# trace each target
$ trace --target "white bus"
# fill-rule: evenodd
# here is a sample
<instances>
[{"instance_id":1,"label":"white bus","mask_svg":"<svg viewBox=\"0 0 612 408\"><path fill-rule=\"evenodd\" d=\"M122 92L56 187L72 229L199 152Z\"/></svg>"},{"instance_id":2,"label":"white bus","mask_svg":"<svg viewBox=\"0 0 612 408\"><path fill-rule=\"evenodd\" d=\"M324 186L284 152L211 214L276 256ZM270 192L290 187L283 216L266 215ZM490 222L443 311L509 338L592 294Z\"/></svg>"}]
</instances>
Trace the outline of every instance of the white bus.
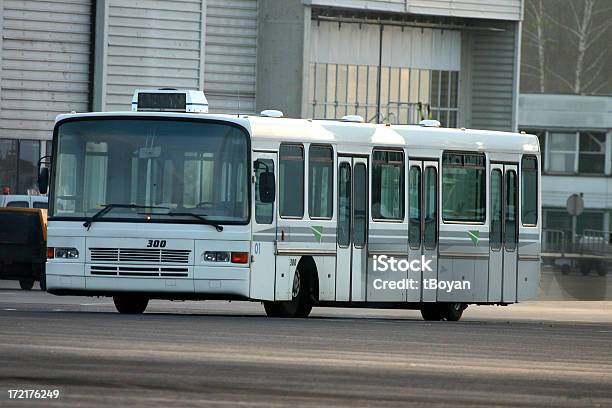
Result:
<instances>
[{"instance_id":1,"label":"white bus","mask_svg":"<svg viewBox=\"0 0 612 408\"><path fill-rule=\"evenodd\" d=\"M269 317L307 317L314 306L397 308L418 309L426 320L458 320L468 304L505 305L536 297L539 291L541 218L540 199L540 151L536 135L422 126L357 123L354 116L342 121L281 118L279 111L265 111L263 116L225 115L190 112L189 92L138 94L132 112L67 114L58 116L53 137L54 158L51 169L42 168L38 179L42 192L50 185L48 231L47 291L57 295L110 296L121 313L143 313L150 299L189 300L224 299L262 302Z\"/></svg>"}]
</instances>

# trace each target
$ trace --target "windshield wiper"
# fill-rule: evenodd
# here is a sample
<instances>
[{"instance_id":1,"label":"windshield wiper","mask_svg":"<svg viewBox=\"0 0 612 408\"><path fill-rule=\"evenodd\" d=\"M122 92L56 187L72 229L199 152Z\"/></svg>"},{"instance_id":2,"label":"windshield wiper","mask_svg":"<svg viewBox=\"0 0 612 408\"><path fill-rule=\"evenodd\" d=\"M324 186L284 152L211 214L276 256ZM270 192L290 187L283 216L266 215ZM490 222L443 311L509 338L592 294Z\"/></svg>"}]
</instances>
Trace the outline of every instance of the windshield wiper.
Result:
<instances>
[{"instance_id":1,"label":"windshield wiper","mask_svg":"<svg viewBox=\"0 0 612 408\"><path fill-rule=\"evenodd\" d=\"M223 231L223 226L215 222L208 219L205 215L201 215L196 213L188 212L170 212L166 214L163 215L172 216L191 216L198 219L199 220L204 224L213 226L219 232Z\"/></svg>"},{"instance_id":2,"label":"windshield wiper","mask_svg":"<svg viewBox=\"0 0 612 408\"><path fill-rule=\"evenodd\" d=\"M120 204L110 203L104 205L102 209L97 212L84 222L83 225L85 227L89 230L93 222L107 213L114 208L142 209L162 209L169 210L169 207L149 206L145 205L127 204Z\"/></svg>"}]
</instances>

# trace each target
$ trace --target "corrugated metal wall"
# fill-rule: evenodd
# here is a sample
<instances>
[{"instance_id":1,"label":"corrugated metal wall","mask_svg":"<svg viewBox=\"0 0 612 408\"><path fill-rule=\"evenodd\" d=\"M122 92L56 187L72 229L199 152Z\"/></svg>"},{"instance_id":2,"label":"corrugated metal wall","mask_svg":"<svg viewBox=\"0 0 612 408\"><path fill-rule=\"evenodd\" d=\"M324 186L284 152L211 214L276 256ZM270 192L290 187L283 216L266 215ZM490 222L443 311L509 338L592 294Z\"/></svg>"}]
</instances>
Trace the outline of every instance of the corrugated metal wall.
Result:
<instances>
[{"instance_id":1,"label":"corrugated metal wall","mask_svg":"<svg viewBox=\"0 0 612 408\"><path fill-rule=\"evenodd\" d=\"M306 4L311 4L317 6L325 6L393 12L405 12L416 14L493 19L518 21L522 18L523 0L400 0L302 0Z\"/></svg>"},{"instance_id":2,"label":"corrugated metal wall","mask_svg":"<svg viewBox=\"0 0 612 408\"><path fill-rule=\"evenodd\" d=\"M243 113L253 113L255 109L257 35L257 0L207 0L206 21L205 74L204 89L210 104L210 112L234 113L239 111Z\"/></svg>"},{"instance_id":3,"label":"corrugated metal wall","mask_svg":"<svg viewBox=\"0 0 612 408\"><path fill-rule=\"evenodd\" d=\"M105 87L105 99L102 104L102 110L113 111L130 109L130 101L135 88L168 87L187 89L200 89L202 82L202 39L203 15L206 5L200 0L183 0L179 1L167 0L109 0L106 14Z\"/></svg>"},{"instance_id":4,"label":"corrugated metal wall","mask_svg":"<svg viewBox=\"0 0 612 408\"><path fill-rule=\"evenodd\" d=\"M419 0L411 0L407 2L407 10L409 13L459 17L508 20L516 21L522 19L522 6L523 0Z\"/></svg>"},{"instance_id":5,"label":"corrugated metal wall","mask_svg":"<svg viewBox=\"0 0 612 408\"><path fill-rule=\"evenodd\" d=\"M0 26L2 33L0 84L0 137L35 139L50 139L54 121L57 114L75 111L85 111L89 110L90 90L91 23L92 0L64 0L60 2L3 0L2 20Z\"/></svg>"},{"instance_id":6,"label":"corrugated metal wall","mask_svg":"<svg viewBox=\"0 0 612 408\"><path fill-rule=\"evenodd\" d=\"M474 32L472 38L471 61L471 79L472 83L471 98L471 110L472 114L470 127L477 128L508 131L513 129L513 121L514 93L516 85L514 77L515 61L516 54L515 49L515 25L509 26L506 31L498 32L486 31Z\"/></svg>"}]
</instances>

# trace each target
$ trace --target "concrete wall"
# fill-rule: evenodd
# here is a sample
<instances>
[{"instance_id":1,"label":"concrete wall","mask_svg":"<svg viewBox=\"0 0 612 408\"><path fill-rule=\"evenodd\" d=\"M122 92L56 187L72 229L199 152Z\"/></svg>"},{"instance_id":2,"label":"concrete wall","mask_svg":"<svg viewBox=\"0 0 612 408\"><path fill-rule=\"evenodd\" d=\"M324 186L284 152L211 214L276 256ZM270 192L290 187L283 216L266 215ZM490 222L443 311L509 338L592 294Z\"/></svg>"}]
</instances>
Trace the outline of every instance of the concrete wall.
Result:
<instances>
[{"instance_id":1,"label":"concrete wall","mask_svg":"<svg viewBox=\"0 0 612 408\"><path fill-rule=\"evenodd\" d=\"M519 124L523 127L535 127L547 129L556 128L583 129L612 129L612 97L571 95L541 94L521 94L519 106Z\"/></svg>"},{"instance_id":2,"label":"concrete wall","mask_svg":"<svg viewBox=\"0 0 612 408\"><path fill-rule=\"evenodd\" d=\"M257 80L256 101L257 111L268 109L281 109L287 117L301 117L307 96L308 64L308 57L310 50L309 38L310 26L310 8L303 5L300 0L260 0L259 7L258 27Z\"/></svg>"}]
</instances>

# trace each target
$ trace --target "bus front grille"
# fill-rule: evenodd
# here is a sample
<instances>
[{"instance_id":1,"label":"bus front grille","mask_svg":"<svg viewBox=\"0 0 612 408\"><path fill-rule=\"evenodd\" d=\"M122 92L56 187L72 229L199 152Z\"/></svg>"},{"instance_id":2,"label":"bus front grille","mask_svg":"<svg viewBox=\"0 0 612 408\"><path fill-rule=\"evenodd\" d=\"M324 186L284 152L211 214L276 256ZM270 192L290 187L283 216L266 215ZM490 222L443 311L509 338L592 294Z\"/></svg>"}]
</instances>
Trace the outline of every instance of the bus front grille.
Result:
<instances>
[{"instance_id":1,"label":"bus front grille","mask_svg":"<svg viewBox=\"0 0 612 408\"><path fill-rule=\"evenodd\" d=\"M164 263L185 264L189 263L190 250L158 249L117 248L89 248L91 262L101 263L140 263Z\"/></svg>"}]
</instances>

